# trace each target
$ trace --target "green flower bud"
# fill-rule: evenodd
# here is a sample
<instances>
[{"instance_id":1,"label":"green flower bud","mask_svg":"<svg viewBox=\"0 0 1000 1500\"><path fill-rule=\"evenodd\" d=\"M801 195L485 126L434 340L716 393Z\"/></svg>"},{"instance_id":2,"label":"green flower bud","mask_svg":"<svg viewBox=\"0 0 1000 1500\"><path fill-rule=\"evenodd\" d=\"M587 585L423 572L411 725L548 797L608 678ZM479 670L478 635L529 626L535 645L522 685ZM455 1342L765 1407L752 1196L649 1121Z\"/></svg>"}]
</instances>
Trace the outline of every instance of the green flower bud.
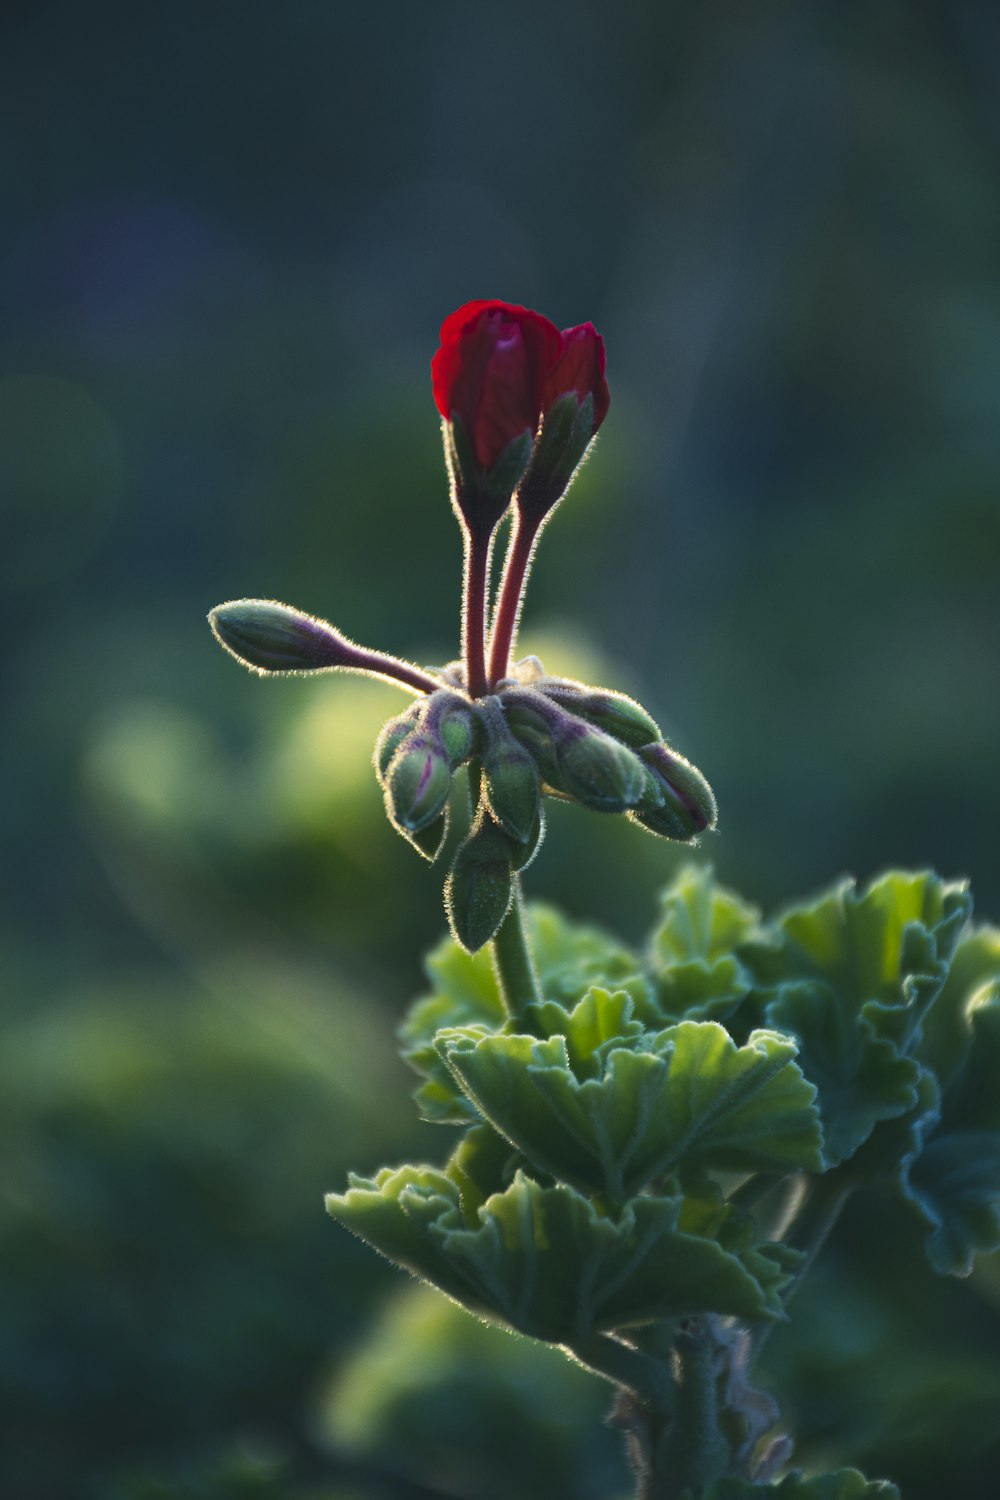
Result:
<instances>
[{"instance_id":1,"label":"green flower bud","mask_svg":"<svg viewBox=\"0 0 1000 1500\"><path fill-rule=\"evenodd\" d=\"M513 733L533 754L546 787L598 811L622 813L641 801L647 786L646 771L634 752L621 742L556 704L542 690L509 690L503 697L505 712Z\"/></svg>"},{"instance_id":2,"label":"green flower bud","mask_svg":"<svg viewBox=\"0 0 1000 1500\"><path fill-rule=\"evenodd\" d=\"M617 813L626 811L638 803L646 790L647 780L642 763L634 752L615 738L576 719L578 728L557 743L558 764L566 790L579 801L594 810Z\"/></svg>"},{"instance_id":3,"label":"green flower bud","mask_svg":"<svg viewBox=\"0 0 1000 1500\"><path fill-rule=\"evenodd\" d=\"M457 694L443 689L431 698L427 719L427 729L436 735L446 755L453 771L465 762L473 752L475 744L476 714L471 704Z\"/></svg>"},{"instance_id":4,"label":"green flower bud","mask_svg":"<svg viewBox=\"0 0 1000 1500\"><path fill-rule=\"evenodd\" d=\"M389 766L396 752L406 737L416 729L426 708L426 700L421 700L416 702L402 713L386 722L379 734L374 747L373 759L378 779L384 785Z\"/></svg>"},{"instance_id":5,"label":"green flower bud","mask_svg":"<svg viewBox=\"0 0 1000 1500\"><path fill-rule=\"evenodd\" d=\"M637 748L660 739L660 731L654 720L642 706L628 696L567 681L554 680L542 684L542 691L557 704L631 747Z\"/></svg>"},{"instance_id":6,"label":"green flower bud","mask_svg":"<svg viewBox=\"0 0 1000 1500\"><path fill-rule=\"evenodd\" d=\"M490 809L495 819L508 834L520 844L527 843L535 830L539 817L540 796L539 777L533 756L513 735L506 722L500 701L494 697L482 701L481 711L485 735L485 746L482 753L483 767L487 782L487 796Z\"/></svg>"},{"instance_id":7,"label":"green flower bud","mask_svg":"<svg viewBox=\"0 0 1000 1500\"><path fill-rule=\"evenodd\" d=\"M547 790L566 795L557 759L556 748L551 724L546 715L528 702L527 696L515 698L512 694L503 699L506 720L515 738L532 755L541 778Z\"/></svg>"},{"instance_id":8,"label":"green flower bud","mask_svg":"<svg viewBox=\"0 0 1000 1500\"><path fill-rule=\"evenodd\" d=\"M646 769L648 778L646 795L630 815L640 825L661 836L690 843L699 833L715 829L717 817L717 806L710 784L696 767L661 741L641 748L638 753Z\"/></svg>"},{"instance_id":9,"label":"green flower bud","mask_svg":"<svg viewBox=\"0 0 1000 1500\"><path fill-rule=\"evenodd\" d=\"M447 802L451 784L451 769L439 743L419 729L404 740L391 761L386 776L385 789L387 815L406 837L424 830L440 816Z\"/></svg>"},{"instance_id":10,"label":"green flower bud","mask_svg":"<svg viewBox=\"0 0 1000 1500\"><path fill-rule=\"evenodd\" d=\"M450 926L455 939L470 953L476 952L495 936L509 909L513 893L514 876L510 841L483 807L472 831L459 847L445 884L444 897Z\"/></svg>"}]
</instances>

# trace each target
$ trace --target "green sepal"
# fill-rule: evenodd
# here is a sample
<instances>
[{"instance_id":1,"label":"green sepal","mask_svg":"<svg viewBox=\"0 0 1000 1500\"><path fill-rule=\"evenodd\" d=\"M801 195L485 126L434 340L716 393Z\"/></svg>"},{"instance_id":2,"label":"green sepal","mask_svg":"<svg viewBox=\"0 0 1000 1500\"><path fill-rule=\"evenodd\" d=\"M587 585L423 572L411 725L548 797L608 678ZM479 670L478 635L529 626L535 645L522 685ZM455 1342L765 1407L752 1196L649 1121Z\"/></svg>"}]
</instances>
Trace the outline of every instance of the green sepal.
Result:
<instances>
[{"instance_id":1,"label":"green sepal","mask_svg":"<svg viewBox=\"0 0 1000 1500\"><path fill-rule=\"evenodd\" d=\"M732 1014L752 989L753 975L734 951L740 944L763 938L759 911L733 892L717 884L711 866L684 865L661 896L661 918L652 935L647 958L656 988L658 1005L664 1019L723 1020Z\"/></svg>"},{"instance_id":2,"label":"green sepal","mask_svg":"<svg viewBox=\"0 0 1000 1500\"><path fill-rule=\"evenodd\" d=\"M494 937L509 910L514 891L514 870L510 840L485 808L481 807L475 826L457 850L445 884L444 897L449 924L456 941L470 953L475 953Z\"/></svg>"},{"instance_id":3,"label":"green sepal","mask_svg":"<svg viewBox=\"0 0 1000 1500\"><path fill-rule=\"evenodd\" d=\"M508 1188L491 1196L478 1210L478 1225L467 1227L458 1185L446 1174L424 1166L382 1171L373 1179L352 1178L347 1193L326 1199L329 1214L395 1263L430 1282L474 1312L491 1317L526 1335L559 1343L583 1342L596 1333L708 1311L750 1320L781 1318L780 1303L770 1290L762 1287L740 1259L712 1240L689 1234L677 1227L683 1200L644 1196L633 1201L617 1216L604 1215L585 1197L567 1186L543 1187L519 1171Z\"/></svg>"},{"instance_id":4,"label":"green sepal","mask_svg":"<svg viewBox=\"0 0 1000 1500\"><path fill-rule=\"evenodd\" d=\"M497 699L487 699L483 707L484 743L482 758L488 804L495 820L519 845L531 845L532 853L536 847L540 821L540 790L538 770L531 752L516 739L509 729Z\"/></svg>"},{"instance_id":5,"label":"green sepal","mask_svg":"<svg viewBox=\"0 0 1000 1500\"><path fill-rule=\"evenodd\" d=\"M756 1033L739 1049L721 1026L713 1022L683 1022L653 1037L632 1038L635 1051L605 1040L583 1061L582 1072L591 1072L591 1060L603 1054L599 1075L578 1077L572 1066L566 1036L472 1035L466 1030L439 1033L436 1046L466 1094L482 1114L542 1171L618 1202L666 1175L710 1170L773 1171L821 1168L821 1139L814 1090L794 1062L795 1044L767 1031ZM611 996L595 997L591 1015L610 1005Z\"/></svg>"},{"instance_id":6,"label":"green sepal","mask_svg":"<svg viewBox=\"0 0 1000 1500\"><path fill-rule=\"evenodd\" d=\"M817 1086L826 1139L826 1163L833 1166L850 1157L880 1123L920 1109L920 1066L907 1052L947 977L949 963L972 906L966 885L945 882L931 872L890 871L860 892L853 881L842 881L810 904L789 909L779 918L771 941L746 943L740 955L755 972L765 1023L798 1036L802 1069Z\"/></svg>"},{"instance_id":7,"label":"green sepal","mask_svg":"<svg viewBox=\"0 0 1000 1500\"><path fill-rule=\"evenodd\" d=\"M680 1500L901 1500L899 1489L887 1480L867 1480L859 1470L843 1469L807 1479L798 1472L787 1475L775 1484L756 1483L737 1478L724 1478L716 1481L696 1496L689 1490L682 1493Z\"/></svg>"}]
</instances>

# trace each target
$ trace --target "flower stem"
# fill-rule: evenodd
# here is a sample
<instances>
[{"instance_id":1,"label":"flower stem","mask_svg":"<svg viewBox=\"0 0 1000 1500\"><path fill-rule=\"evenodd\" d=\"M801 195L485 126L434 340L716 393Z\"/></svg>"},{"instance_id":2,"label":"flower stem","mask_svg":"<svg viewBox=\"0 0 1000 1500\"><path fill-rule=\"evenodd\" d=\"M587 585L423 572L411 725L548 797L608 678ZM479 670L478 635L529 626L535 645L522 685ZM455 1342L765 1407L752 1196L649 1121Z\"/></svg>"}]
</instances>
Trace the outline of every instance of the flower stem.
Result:
<instances>
[{"instance_id":1,"label":"flower stem","mask_svg":"<svg viewBox=\"0 0 1000 1500\"><path fill-rule=\"evenodd\" d=\"M403 685L419 693L432 693L442 686L441 681L420 670L412 664L386 654L350 645L349 650L345 650L342 667Z\"/></svg>"},{"instance_id":2,"label":"flower stem","mask_svg":"<svg viewBox=\"0 0 1000 1500\"><path fill-rule=\"evenodd\" d=\"M534 549L540 529L540 521L532 519L526 522L521 511L516 509L492 631L490 656L489 681L493 686L507 674L510 657L516 633L525 587Z\"/></svg>"},{"instance_id":3,"label":"flower stem","mask_svg":"<svg viewBox=\"0 0 1000 1500\"><path fill-rule=\"evenodd\" d=\"M471 698L484 697L488 686L485 655L485 636L489 567L493 532L473 531L468 525L463 525L464 553L464 567L462 609L462 638L466 675L466 688Z\"/></svg>"},{"instance_id":4,"label":"flower stem","mask_svg":"<svg viewBox=\"0 0 1000 1500\"><path fill-rule=\"evenodd\" d=\"M543 998L538 983L525 926L520 883L520 877L515 874L512 902L507 915L492 942L494 966L504 1003L509 1015L514 1018L529 1004L540 1003Z\"/></svg>"}]
</instances>

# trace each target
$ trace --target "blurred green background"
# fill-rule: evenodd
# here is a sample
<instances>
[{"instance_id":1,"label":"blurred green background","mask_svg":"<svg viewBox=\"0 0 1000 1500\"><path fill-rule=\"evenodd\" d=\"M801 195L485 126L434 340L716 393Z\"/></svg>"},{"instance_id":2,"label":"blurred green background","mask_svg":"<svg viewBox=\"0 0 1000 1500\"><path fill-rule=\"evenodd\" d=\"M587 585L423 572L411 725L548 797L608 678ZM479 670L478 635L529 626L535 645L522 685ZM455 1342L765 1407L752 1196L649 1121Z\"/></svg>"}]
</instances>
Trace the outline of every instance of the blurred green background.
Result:
<instances>
[{"instance_id":1,"label":"blurred green background","mask_svg":"<svg viewBox=\"0 0 1000 1500\"><path fill-rule=\"evenodd\" d=\"M446 498L428 367L442 316L472 296L523 301L564 326L591 318L607 338L613 405L595 457L544 539L526 613L523 648L638 695L717 786L722 829L704 849L725 879L768 907L844 872L923 862L974 879L980 913L999 918L1000 542L1000 13L992 0L465 3L32 1L8 6L0 28L3 214L0 345L5 892L1 909L0 1492L6 1500L561 1496L605 1500L629 1488L601 1388L555 1356L485 1329L390 1271L325 1220L320 1198L354 1168L446 1152L446 1133L415 1123L393 1030L443 925L438 880L386 826L368 757L377 726L403 702L390 688L341 680L254 682L212 645L203 617L222 598L263 594L329 616L351 637L432 663L456 655L459 537ZM856 1461L903 1480L908 1499L995 1496L1000 1370L1000 1267L988 1263L963 1285L934 1284L891 1204L866 1204L830 1251L794 1342L775 1336L768 1357L809 1463ZM677 856L628 825L557 810L529 889L638 938Z\"/></svg>"}]
</instances>

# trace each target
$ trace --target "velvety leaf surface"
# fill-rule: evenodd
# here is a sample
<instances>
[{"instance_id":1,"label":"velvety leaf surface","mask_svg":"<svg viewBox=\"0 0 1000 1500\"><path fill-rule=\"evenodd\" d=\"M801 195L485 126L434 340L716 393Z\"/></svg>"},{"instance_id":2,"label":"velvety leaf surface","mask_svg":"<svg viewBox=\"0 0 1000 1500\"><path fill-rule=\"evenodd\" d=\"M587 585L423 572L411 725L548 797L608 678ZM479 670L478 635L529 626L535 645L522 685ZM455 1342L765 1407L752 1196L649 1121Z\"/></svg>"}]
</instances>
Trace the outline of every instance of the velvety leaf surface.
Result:
<instances>
[{"instance_id":1,"label":"velvety leaf surface","mask_svg":"<svg viewBox=\"0 0 1000 1500\"><path fill-rule=\"evenodd\" d=\"M661 895L661 917L651 939L647 955L662 1019L725 1019L749 992L753 976L734 951L739 945L764 938L757 909L715 882L712 867L690 865L683 868Z\"/></svg>"},{"instance_id":2,"label":"velvety leaf surface","mask_svg":"<svg viewBox=\"0 0 1000 1500\"><path fill-rule=\"evenodd\" d=\"M381 1172L372 1180L352 1178L347 1193L326 1199L331 1215L395 1263L429 1281L473 1311L497 1319L520 1332L550 1341L570 1343L588 1339L594 1333L707 1310L752 1320L780 1317L778 1262L767 1261L769 1284L763 1288L741 1259L714 1241L685 1232L678 1225L683 1200L641 1196L615 1218L600 1214L590 1201L569 1187L544 1188L519 1172L505 1191L491 1196L478 1211L478 1225L468 1227L455 1181L432 1168L406 1167Z\"/></svg>"},{"instance_id":3,"label":"velvety leaf surface","mask_svg":"<svg viewBox=\"0 0 1000 1500\"><path fill-rule=\"evenodd\" d=\"M571 1054L566 1037L556 1034L544 1040L525 1035L474 1035L460 1031L443 1032L439 1038L441 1052L464 1091L495 1127L544 1171L619 1202L664 1174L714 1169L755 1170L819 1169L821 1140L814 1090L794 1063L795 1044L770 1032L757 1032L740 1048L718 1023L686 1021L633 1043L635 1050L598 1040L604 1031L596 1024L589 1038L598 1044L588 1056L580 1047L580 1030L568 1019L577 1044ZM592 1013L612 1010L615 998L602 992L593 997ZM595 1077L586 1064L603 1051L603 1066ZM581 1016L586 1001L572 1015Z\"/></svg>"}]
</instances>

